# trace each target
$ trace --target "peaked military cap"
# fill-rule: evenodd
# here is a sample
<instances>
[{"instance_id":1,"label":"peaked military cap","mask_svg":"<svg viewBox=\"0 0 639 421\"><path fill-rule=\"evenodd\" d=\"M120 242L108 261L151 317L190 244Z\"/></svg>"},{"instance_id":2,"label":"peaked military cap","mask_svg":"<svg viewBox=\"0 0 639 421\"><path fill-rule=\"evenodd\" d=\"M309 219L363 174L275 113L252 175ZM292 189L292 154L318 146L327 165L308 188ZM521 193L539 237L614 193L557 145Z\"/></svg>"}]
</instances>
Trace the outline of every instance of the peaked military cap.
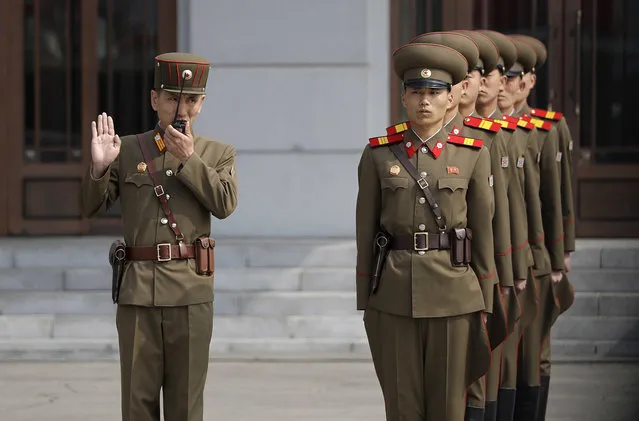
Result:
<instances>
[{"instance_id":1,"label":"peaked military cap","mask_svg":"<svg viewBox=\"0 0 639 421\"><path fill-rule=\"evenodd\" d=\"M419 35L409 42L412 43L428 43L442 45L452 48L462 54L468 63L468 73L475 69L479 61L479 48L473 39L464 34L453 32L432 32Z\"/></svg>"},{"instance_id":2,"label":"peaked military cap","mask_svg":"<svg viewBox=\"0 0 639 421\"><path fill-rule=\"evenodd\" d=\"M436 44L424 43L406 44L394 51L393 56L394 69L396 74L404 83L404 87L419 88L432 88L447 89L465 79L467 74L468 64L463 55L450 47Z\"/></svg>"},{"instance_id":3,"label":"peaked military cap","mask_svg":"<svg viewBox=\"0 0 639 421\"><path fill-rule=\"evenodd\" d=\"M526 43L518 39L510 37L515 44L517 51L517 62L507 71L507 76L511 77L518 76L522 76L527 73L534 72L536 61L536 54L532 47Z\"/></svg>"},{"instance_id":4,"label":"peaked military cap","mask_svg":"<svg viewBox=\"0 0 639 421\"><path fill-rule=\"evenodd\" d=\"M535 38L530 36L517 34L510 37L518 39L528 44L534 51L536 55L536 61L535 68L538 69L546 62L548 53L546 47L542 42Z\"/></svg>"},{"instance_id":5,"label":"peaked military cap","mask_svg":"<svg viewBox=\"0 0 639 421\"><path fill-rule=\"evenodd\" d=\"M177 93L181 91L186 94L204 94L205 92L210 66L210 62L204 58L195 54L185 53L173 52L159 55L155 58L155 66L154 89L160 89Z\"/></svg>"},{"instance_id":6,"label":"peaked military cap","mask_svg":"<svg viewBox=\"0 0 639 421\"><path fill-rule=\"evenodd\" d=\"M455 30L454 32L470 37L474 41L478 48L480 57L476 66L471 70L478 70L483 75L489 73L496 68L499 57L499 50L493 41L486 36L478 32L469 30Z\"/></svg>"},{"instance_id":7,"label":"peaked military cap","mask_svg":"<svg viewBox=\"0 0 639 421\"><path fill-rule=\"evenodd\" d=\"M480 30L479 32L484 34L490 38L494 42L498 49L500 58L499 64L503 65L503 73L507 72L514 64L517 58L517 51L514 43L507 37L505 35L495 31L489 30Z\"/></svg>"}]
</instances>

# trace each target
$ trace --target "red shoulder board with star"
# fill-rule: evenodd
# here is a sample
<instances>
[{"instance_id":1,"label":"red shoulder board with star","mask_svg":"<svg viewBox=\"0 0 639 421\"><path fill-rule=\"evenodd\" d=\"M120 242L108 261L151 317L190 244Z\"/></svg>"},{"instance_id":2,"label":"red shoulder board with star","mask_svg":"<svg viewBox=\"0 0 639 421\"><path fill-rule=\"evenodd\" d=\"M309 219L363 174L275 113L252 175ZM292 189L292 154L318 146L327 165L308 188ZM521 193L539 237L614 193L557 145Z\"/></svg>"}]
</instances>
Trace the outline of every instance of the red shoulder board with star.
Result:
<instances>
[{"instance_id":1,"label":"red shoulder board with star","mask_svg":"<svg viewBox=\"0 0 639 421\"><path fill-rule=\"evenodd\" d=\"M411 122L407 121L406 122L400 123L386 128L386 131L387 135L392 135L405 132L406 131L410 128L410 123Z\"/></svg>"},{"instance_id":2,"label":"red shoulder board with star","mask_svg":"<svg viewBox=\"0 0 639 421\"><path fill-rule=\"evenodd\" d=\"M562 119L563 115L561 112L557 112L546 110L535 108L530 111L532 116L541 118L549 120L559 121Z\"/></svg>"},{"instance_id":3,"label":"red shoulder board with star","mask_svg":"<svg viewBox=\"0 0 639 421\"><path fill-rule=\"evenodd\" d=\"M371 138L369 140L370 147L374 147L396 143L403 141L404 137L404 133L399 133L394 135L388 136L383 136Z\"/></svg>"},{"instance_id":4,"label":"red shoulder board with star","mask_svg":"<svg viewBox=\"0 0 639 421\"><path fill-rule=\"evenodd\" d=\"M483 146L483 141L478 139L471 138L460 136L454 135L450 134L452 135L448 135L447 142L458 145L468 146L479 149Z\"/></svg>"},{"instance_id":5,"label":"red shoulder board with star","mask_svg":"<svg viewBox=\"0 0 639 421\"><path fill-rule=\"evenodd\" d=\"M547 131L551 130L552 126L552 122L542 120L537 118L533 118L529 116L522 116L522 119L532 124L537 128L542 130Z\"/></svg>"},{"instance_id":6,"label":"red shoulder board with star","mask_svg":"<svg viewBox=\"0 0 639 421\"><path fill-rule=\"evenodd\" d=\"M516 130L517 126L517 124L512 122L506 121L508 120L503 120L495 119L493 121L501 125L502 129L506 129L507 130L512 131Z\"/></svg>"},{"instance_id":7,"label":"red shoulder board with star","mask_svg":"<svg viewBox=\"0 0 639 421\"><path fill-rule=\"evenodd\" d=\"M501 125L488 119L484 119L470 116L464 119L464 125L471 127L478 128L488 131L497 132L501 129Z\"/></svg>"}]
</instances>

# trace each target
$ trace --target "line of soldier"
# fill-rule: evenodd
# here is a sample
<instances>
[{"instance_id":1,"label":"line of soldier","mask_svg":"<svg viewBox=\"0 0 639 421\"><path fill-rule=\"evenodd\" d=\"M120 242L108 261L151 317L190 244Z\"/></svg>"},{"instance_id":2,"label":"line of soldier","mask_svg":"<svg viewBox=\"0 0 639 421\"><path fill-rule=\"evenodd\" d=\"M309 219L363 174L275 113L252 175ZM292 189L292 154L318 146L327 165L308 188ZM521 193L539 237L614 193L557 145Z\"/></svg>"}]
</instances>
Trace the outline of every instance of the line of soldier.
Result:
<instances>
[{"instance_id":1,"label":"line of soldier","mask_svg":"<svg viewBox=\"0 0 639 421\"><path fill-rule=\"evenodd\" d=\"M387 135L370 139L359 162L356 219L357 259L357 308L364 311L364 321L374 365L383 394L387 421L512 421L545 421L550 381L550 330L559 315L573 304L574 294L565 273L570 272L570 254L575 248L574 214L570 178L572 140L563 114L528 106L528 97L536 82L536 72L548 59L544 43L526 35L505 35L491 30L460 30L422 34L392 53L394 71L402 83L402 102L409 120L387 128Z\"/></svg>"}]
</instances>

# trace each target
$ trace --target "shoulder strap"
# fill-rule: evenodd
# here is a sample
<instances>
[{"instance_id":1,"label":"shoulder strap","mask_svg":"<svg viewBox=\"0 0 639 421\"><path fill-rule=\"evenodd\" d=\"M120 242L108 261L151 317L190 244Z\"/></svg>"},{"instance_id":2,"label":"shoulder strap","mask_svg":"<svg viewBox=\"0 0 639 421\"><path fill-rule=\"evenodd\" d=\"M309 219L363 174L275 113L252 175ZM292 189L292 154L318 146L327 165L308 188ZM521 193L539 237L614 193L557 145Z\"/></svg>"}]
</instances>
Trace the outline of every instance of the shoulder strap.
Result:
<instances>
[{"instance_id":1,"label":"shoulder strap","mask_svg":"<svg viewBox=\"0 0 639 421\"><path fill-rule=\"evenodd\" d=\"M428 182L418 174L417 169L413 166L408 157L405 153L403 148L398 144L391 144L390 149L411 176L422 190L436 218L435 219L439 229L442 232L446 230L446 223L444 219L440 208L431 191L430 191Z\"/></svg>"},{"instance_id":2,"label":"shoulder strap","mask_svg":"<svg viewBox=\"0 0 639 421\"><path fill-rule=\"evenodd\" d=\"M136 135L144 160L147 165L148 171L154 186L154 191L160 202L164 213L168 220L170 229L171 228L180 244L182 244L184 237L176 223L174 216L169 207L167 195L161 183L159 183L155 166L148 147L148 143L144 142L139 135Z\"/></svg>"}]
</instances>

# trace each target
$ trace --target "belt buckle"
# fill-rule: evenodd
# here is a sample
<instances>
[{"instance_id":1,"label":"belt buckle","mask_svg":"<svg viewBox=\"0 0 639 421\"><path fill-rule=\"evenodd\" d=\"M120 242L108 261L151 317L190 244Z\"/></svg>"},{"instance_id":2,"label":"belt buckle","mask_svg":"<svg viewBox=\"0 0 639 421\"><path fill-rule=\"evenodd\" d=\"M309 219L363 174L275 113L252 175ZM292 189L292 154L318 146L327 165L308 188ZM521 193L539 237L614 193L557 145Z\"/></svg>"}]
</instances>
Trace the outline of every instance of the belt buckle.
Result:
<instances>
[{"instance_id":1,"label":"belt buckle","mask_svg":"<svg viewBox=\"0 0 639 421\"><path fill-rule=\"evenodd\" d=\"M427 232L418 232L414 233L414 250L417 251L428 251L429 249L429 233ZM425 247L418 247L417 242L417 235L421 235L425 236Z\"/></svg>"},{"instance_id":2,"label":"belt buckle","mask_svg":"<svg viewBox=\"0 0 639 421\"><path fill-rule=\"evenodd\" d=\"M159 197L165 194L164 190L162 185L158 185L154 187L154 191L157 197Z\"/></svg>"},{"instance_id":3,"label":"belt buckle","mask_svg":"<svg viewBox=\"0 0 639 421\"><path fill-rule=\"evenodd\" d=\"M171 244L169 243L161 243L156 245L156 253L157 261L159 262L163 262L172 260L172 253ZM160 251L162 247L166 247L168 250L168 258L161 258L160 253Z\"/></svg>"}]
</instances>

